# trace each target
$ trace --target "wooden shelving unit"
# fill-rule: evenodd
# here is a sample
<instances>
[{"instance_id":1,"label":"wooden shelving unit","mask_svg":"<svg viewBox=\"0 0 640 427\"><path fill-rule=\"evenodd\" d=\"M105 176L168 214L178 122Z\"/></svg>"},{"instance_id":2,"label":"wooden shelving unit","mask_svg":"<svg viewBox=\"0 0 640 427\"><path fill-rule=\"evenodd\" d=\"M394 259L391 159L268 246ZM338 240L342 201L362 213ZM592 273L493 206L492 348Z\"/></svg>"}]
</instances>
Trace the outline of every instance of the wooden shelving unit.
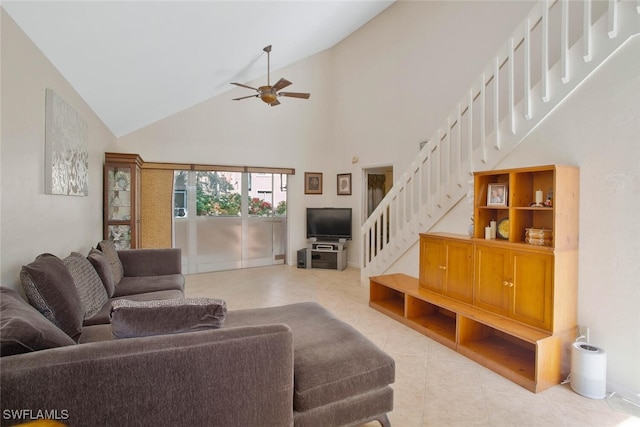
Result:
<instances>
[{"instance_id":1,"label":"wooden shelving unit","mask_svg":"<svg viewBox=\"0 0 640 427\"><path fill-rule=\"evenodd\" d=\"M545 166L539 167L477 173L474 181L476 222L474 238L444 233L422 234L420 248L420 278L399 274L370 277L370 306L489 368L533 392L538 392L559 383L569 373L570 343L575 339L577 294L578 169L571 167ZM509 238L484 240L484 223L510 217ZM553 230L554 239L547 246L526 243L524 230L531 227ZM487 206L487 187L494 183L508 186L507 206ZM551 201L548 207L530 207L538 188L543 188Z\"/></svg>"},{"instance_id":2,"label":"wooden shelving unit","mask_svg":"<svg viewBox=\"0 0 640 427\"><path fill-rule=\"evenodd\" d=\"M370 277L371 296L369 305L373 308L450 348L489 368L533 392L541 391L560 382L563 377L559 371L560 341L557 337L539 330L496 315L468 304L419 288L417 278L401 274Z\"/></svg>"}]
</instances>

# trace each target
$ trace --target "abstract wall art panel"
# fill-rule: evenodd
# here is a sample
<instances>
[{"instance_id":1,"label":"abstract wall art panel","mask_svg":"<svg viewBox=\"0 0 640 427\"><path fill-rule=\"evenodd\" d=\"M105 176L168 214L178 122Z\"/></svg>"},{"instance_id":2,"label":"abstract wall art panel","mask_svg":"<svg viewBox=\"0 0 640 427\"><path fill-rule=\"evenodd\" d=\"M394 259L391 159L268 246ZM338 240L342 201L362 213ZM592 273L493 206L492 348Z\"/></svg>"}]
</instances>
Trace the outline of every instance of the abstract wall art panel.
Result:
<instances>
[{"instance_id":1,"label":"abstract wall art panel","mask_svg":"<svg viewBox=\"0 0 640 427\"><path fill-rule=\"evenodd\" d=\"M86 121L66 102L53 89L46 89L45 118L45 194L84 196L88 196L88 127Z\"/></svg>"}]
</instances>

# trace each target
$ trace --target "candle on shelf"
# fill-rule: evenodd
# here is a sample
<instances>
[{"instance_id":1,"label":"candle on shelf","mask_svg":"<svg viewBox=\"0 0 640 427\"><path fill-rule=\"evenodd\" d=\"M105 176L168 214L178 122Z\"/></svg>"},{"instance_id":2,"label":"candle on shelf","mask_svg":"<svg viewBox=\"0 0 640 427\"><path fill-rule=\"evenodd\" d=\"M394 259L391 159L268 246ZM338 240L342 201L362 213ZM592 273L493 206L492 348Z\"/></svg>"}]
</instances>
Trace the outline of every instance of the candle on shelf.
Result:
<instances>
[{"instance_id":1,"label":"candle on shelf","mask_svg":"<svg viewBox=\"0 0 640 427\"><path fill-rule=\"evenodd\" d=\"M495 220L494 220L490 221L491 236L489 236L493 239L497 238L496 237L497 229L497 224Z\"/></svg>"},{"instance_id":2,"label":"candle on shelf","mask_svg":"<svg viewBox=\"0 0 640 427\"><path fill-rule=\"evenodd\" d=\"M485 229L485 239L489 240L490 238L491 240L491 228L490 226L486 226Z\"/></svg>"},{"instance_id":3,"label":"candle on shelf","mask_svg":"<svg viewBox=\"0 0 640 427\"><path fill-rule=\"evenodd\" d=\"M541 205L543 200L543 194L542 190L537 190L536 192L535 201L536 205Z\"/></svg>"}]
</instances>

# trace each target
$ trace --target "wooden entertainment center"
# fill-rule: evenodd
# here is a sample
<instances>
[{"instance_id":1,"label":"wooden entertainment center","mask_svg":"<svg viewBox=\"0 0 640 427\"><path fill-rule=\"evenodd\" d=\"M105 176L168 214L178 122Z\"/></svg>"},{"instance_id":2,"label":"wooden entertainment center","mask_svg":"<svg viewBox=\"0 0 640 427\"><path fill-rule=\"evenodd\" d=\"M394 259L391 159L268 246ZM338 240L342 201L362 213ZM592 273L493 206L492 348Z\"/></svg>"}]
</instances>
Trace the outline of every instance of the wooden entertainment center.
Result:
<instances>
[{"instance_id":1,"label":"wooden entertainment center","mask_svg":"<svg viewBox=\"0 0 640 427\"><path fill-rule=\"evenodd\" d=\"M532 391L539 392L561 382L569 372L570 345L576 337L578 264L579 168L567 166L543 166L535 167L474 173L474 232L472 237L445 233L421 234L419 278L397 274L370 277L370 306L443 344ZM507 198L503 204L493 203L488 191L496 185L506 189ZM497 238L485 239L485 229L492 221L503 226ZM543 202L539 201L541 190L545 196Z\"/></svg>"}]
</instances>

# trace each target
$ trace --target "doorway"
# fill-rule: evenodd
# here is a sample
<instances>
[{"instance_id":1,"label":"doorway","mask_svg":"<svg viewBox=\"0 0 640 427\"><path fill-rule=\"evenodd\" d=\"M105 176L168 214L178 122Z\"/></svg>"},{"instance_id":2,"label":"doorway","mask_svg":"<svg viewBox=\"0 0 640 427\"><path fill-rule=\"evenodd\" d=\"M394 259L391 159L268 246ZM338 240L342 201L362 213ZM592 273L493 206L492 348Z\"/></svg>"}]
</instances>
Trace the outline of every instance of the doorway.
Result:
<instances>
[{"instance_id":1,"label":"doorway","mask_svg":"<svg viewBox=\"0 0 640 427\"><path fill-rule=\"evenodd\" d=\"M366 214L362 221L364 222L371 214L390 190L393 184L393 167L392 165L363 169L365 187L363 193L365 196L363 213Z\"/></svg>"},{"instance_id":2,"label":"doorway","mask_svg":"<svg viewBox=\"0 0 640 427\"><path fill-rule=\"evenodd\" d=\"M369 218L390 190L393 184L393 166L379 166L379 167L363 169L363 181L364 185L363 194L363 213L362 224L364 224ZM369 235L365 237L365 241L368 242L369 248L364 250L365 256L370 256L367 262L371 261L371 256L375 256L378 250L383 248L389 240L390 232L390 212L386 211L383 216L378 216L375 223L368 231ZM381 223L381 218L385 223Z\"/></svg>"}]
</instances>

